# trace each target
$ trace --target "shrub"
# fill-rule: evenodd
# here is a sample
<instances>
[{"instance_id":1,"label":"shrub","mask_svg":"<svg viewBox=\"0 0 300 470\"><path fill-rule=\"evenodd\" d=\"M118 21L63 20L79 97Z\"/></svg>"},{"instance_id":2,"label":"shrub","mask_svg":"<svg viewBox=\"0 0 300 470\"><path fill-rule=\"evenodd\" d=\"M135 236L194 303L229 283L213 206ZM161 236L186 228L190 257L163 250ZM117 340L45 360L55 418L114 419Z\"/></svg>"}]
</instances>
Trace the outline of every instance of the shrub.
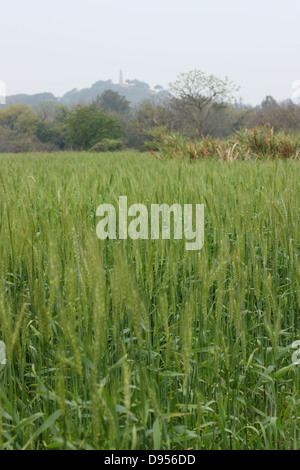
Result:
<instances>
[{"instance_id":1,"label":"shrub","mask_svg":"<svg viewBox=\"0 0 300 470\"><path fill-rule=\"evenodd\" d=\"M248 150L257 157L277 157L288 158L297 157L299 152L300 146L299 138L289 135L282 131L277 133L271 128L264 126L262 127L256 127L250 130L246 129L237 132L235 138L244 150Z\"/></svg>"},{"instance_id":2,"label":"shrub","mask_svg":"<svg viewBox=\"0 0 300 470\"><path fill-rule=\"evenodd\" d=\"M236 159L245 160L252 158L260 159L267 158L298 158L300 151L300 142L298 137L286 134L283 132L275 133L274 130L266 127L258 127L250 130L245 129L238 132L232 137L228 139L214 139L210 136L200 139L191 140L184 137L179 134L173 134L169 135L162 131L155 133L152 130L152 142L153 148L148 147L152 154L154 154L153 150L157 151L156 156L160 159L172 159L178 157L193 160L212 158L217 158L222 161L230 162Z\"/></svg>"}]
</instances>

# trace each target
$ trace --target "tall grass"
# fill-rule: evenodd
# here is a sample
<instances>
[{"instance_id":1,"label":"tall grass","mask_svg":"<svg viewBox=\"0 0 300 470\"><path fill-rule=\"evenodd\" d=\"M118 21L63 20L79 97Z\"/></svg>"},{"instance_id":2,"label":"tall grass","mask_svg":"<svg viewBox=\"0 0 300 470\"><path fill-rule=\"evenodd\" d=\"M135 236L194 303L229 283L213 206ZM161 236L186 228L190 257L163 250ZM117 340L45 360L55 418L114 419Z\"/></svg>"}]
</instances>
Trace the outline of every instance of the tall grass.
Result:
<instances>
[{"instance_id":1,"label":"tall grass","mask_svg":"<svg viewBox=\"0 0 300 470\"><path fill-rule=\"evenodd\" d=\"M243 129L235 133L232 137L223 139L215 139L209 136L201 139L188 139L179 134L168 134L165 128L158 128L152 132L153 141L151 145L155 147L157 152L150 152L160 159L167 159L182 158L190 160L196 160L210 158L220 159L220 161L231 162L234 160L260 160L281 158L286 159L292 158L296 160L300 157L300 143L299 136L289 135L283 131L275 133L273 129L266 127L257 127L253 129Z\"/></svg>"},{"instance_id":2,"label":"tall grass","mask_svg":"<svg viewBox=\"0 0 300 470\"><path fill-rule=\"evenodd\" d=\"M228 166L216 160L204 160L193 166L183 159L164 162L131 152L118 154L38 154L0 155L0 337L7 347L7 363L0 371L0 449L299 449L300 368L292 363L292 343L299 339L300 269L299 165L296 161L234 162ZM103 202L117 204L118 195L128 195L128 203L205 204L205 245L200 252L185 251L185 240L98 240L96 236L96 207Z\"/></svg>"}]
</instances>

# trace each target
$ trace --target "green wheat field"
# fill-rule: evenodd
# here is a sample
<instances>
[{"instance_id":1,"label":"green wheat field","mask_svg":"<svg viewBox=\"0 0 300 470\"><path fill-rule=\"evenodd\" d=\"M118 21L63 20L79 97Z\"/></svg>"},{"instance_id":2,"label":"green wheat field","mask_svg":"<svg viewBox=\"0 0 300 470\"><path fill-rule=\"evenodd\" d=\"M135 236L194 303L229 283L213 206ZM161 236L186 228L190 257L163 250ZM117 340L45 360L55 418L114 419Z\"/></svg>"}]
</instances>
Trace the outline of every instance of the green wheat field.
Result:
<instances>
[{"instance_id":1,"label":"green wheat field","mask_svg":"<svg viewBox=\"0 0 300 470\"><path fill-rule=\"evenodd\" d=\"M292 343L299 340L300 284L300 264L299 163L293 160L254 161L225 163L212 159L193 163L183 160L160 161L151 156L130 151L113 154L79 153L0 155L0 340L6 344L6 364L0 365L0 449L119 449L146 450L193 449L300 449L300 366L292 361ZM186 240L99 240L96 235L96 209L102 202L117 205L120 194L128 197L128 204L141 203L150 208L151 204L205 204L205 242L201 251L185 251Z\"/></svg>"}]
</instances>

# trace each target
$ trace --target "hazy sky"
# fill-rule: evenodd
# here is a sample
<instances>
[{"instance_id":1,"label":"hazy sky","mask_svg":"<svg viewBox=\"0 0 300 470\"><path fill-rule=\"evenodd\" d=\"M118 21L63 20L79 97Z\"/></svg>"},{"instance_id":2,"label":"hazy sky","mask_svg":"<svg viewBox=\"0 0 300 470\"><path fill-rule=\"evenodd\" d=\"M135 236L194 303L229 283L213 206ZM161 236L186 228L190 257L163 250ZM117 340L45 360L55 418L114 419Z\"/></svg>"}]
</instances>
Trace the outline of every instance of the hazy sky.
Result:
<instances>
[{"instance_id":1,"label":"hazy sky","mask_svg":"<svg viewBox=\"0 0 300 470\"><path fill-rule=\"evenodd\" d=\"M124 78L144 80L152 86L160 84L166 87L179 73L198 68L223 78L227 76L241 87L239 94L243 97L245 102L258 103L269 93L277 99L289 98L292 93L291 86L293 81L300 79L300 0L109 0L0 0L0 80L5 80L8 95L19 93L34 93L48 91L60 96L71 89L88 87L97 80L106 80L110 78L116 83L119 78L119 69L123 70Z\"/></svg>"}]
</instances>

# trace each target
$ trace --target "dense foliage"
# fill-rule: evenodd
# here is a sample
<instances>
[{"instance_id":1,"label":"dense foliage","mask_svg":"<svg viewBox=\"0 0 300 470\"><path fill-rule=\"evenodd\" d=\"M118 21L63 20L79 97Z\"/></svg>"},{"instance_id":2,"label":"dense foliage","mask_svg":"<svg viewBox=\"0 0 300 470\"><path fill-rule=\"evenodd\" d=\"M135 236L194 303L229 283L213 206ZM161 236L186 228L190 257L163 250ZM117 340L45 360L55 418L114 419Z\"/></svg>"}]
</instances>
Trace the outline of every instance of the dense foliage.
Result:
<instances>
[{"instance_id":1,"label":"dense foliage","mask_svg":"<svg viewBox=\"0 0 300 470\"><path fill-rule=\"evenodd\" d=\"M105 139L116 139L122 136L122 129L119 121L115 118L97 109L93 104L87 107L78 106L68 115L68 127L69 129L71 142L80 149L89 149L97 143Z\"/></svg>"},{"instance_id":2,"label":"dense foliage","mask_svg":"<svg viewBox=\"0 0 300 470\"><path fill-rule=\"evenodd\" d=\"M233 100L233 93L237 88L228 80L221 80L213 75L207 75L198 69L185 74L180 74L177 80L169 85L172 94L158 86L152 91L146 83L128 80L124 86L115 86L110 82L97 82L91 95L88 90L83 90L82 98L76 100L77 92L71 93L59 102L46 94L37 99L32 109L28 104L13 104L0 108L0 152L12 152L66 150L87 150L106 139L118 139L121 135L125 146L143 151L147 149L154 150L158 148L154 144L157 135L163 129L165 135L171 137L175 134L190 141L200 141L205 138L222 139L232 138L236 133L261 127L291 136L300 134L300 106L290 100L280 103L268 95L259 106L253 107ZM142 93L140 100L131 100L131 93ZM148 95L142 95L146 90Z\"/></svg>"}]
</instances>

